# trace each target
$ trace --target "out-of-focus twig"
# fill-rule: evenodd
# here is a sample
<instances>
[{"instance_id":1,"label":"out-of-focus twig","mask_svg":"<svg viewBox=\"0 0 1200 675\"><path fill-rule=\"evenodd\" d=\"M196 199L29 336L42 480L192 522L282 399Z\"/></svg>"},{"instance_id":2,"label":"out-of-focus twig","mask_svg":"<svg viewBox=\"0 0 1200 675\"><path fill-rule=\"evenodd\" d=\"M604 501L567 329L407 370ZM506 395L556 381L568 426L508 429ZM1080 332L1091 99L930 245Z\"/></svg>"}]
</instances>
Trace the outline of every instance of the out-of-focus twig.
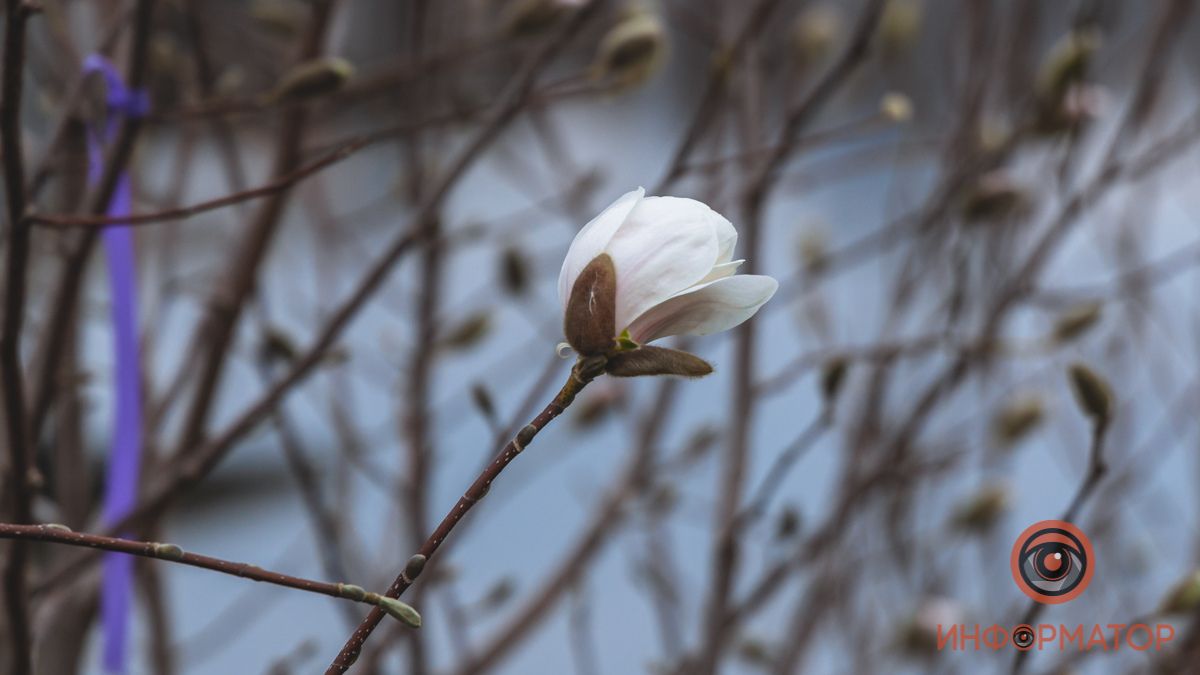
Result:
<instances>
[{"instance_id":1,"label":"out-of-focus twig","mask_svg":"<svg viewBox=\"0 0 1200 675\"><path fill-rule=\"evenodd\" d=\"M25 54L26 26L31 8L19 0L7 0L6 5L2 81L0 89L0 142L8 221L3 325L0 329L0 383L3 387L8 463L7 490L10 510L17 523L26 523L32 521L32 496L30 486L31 459L28 444L25 392L20 354L21 330L25 316L26 278L30 236L29 228L22 220L26 206L26 192L20 111ZM23 542L14 542L3 565L3 583L6 617L10 635L8 668L15 675L27 675L32 672L32 646L26 585L27 550Z\"/></svg>"},{"instance_id":2,"label":"out-of-focus twig","mask_svg":"<svg viewBox=\"0 0 1200 675\"><path fill-rule=\"evenodd\" d=\"M25 218L28 224L59 228L86 228L152 224L187 219L204 213L240 203L274 195L289 189L298 183L348 158L366 146L366 140L353 141L310 163L275 179L259 187L241 191L192 205L155 212L115 217L105 216L95 217L54 214L30 214Z\"/></svg>"}]
</instances>

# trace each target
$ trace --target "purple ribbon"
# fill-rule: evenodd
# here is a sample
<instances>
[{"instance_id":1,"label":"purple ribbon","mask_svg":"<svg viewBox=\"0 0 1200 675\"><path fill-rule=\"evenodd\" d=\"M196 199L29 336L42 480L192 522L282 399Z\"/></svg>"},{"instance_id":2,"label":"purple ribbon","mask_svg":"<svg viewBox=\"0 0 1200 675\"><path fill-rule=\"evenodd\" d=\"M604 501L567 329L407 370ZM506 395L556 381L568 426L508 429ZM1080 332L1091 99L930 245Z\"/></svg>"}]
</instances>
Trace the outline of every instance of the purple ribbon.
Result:
<instances>
[{"instance_id":1,"label":"purple ribbon","mask_svg":"<svg viewBox=\"0 0 1200 675\"><path fill-rule=\"evenodd\" d=\"M114 387L115 411L102 518L107 525L117 522L134 507L138 491L142 432L142 420L138 344L136 271L132 228L124 225L105 228L102 237L108 264L114 336ZM109 673L124 673L126 668L129 624L133 593L133 556L109 552L104 560L101 600L101 615L104 638L103 667ZM131 91L125 87L117 70L104 57L93 54L84 61L84 75L98 74L104 77L107 87L107 109L104 122L88 130L89 184L94 187L100 182L104 161L104 144L110 140L121 116L140 116L146 113L148 102L144 91ZM128 174L121 173L107 209L107 216L122 216L131 213L131 189Z\"/></svg>"}]
</instances>

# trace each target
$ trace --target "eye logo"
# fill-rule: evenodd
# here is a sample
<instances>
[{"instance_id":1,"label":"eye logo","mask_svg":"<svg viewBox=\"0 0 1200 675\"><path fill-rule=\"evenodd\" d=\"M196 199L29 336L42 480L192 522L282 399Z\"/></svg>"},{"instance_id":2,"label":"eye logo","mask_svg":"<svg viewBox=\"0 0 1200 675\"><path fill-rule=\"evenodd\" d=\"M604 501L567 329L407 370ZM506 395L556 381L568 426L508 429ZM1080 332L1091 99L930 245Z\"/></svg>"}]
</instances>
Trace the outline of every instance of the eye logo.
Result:
<instances>
[{"instance_id":1,"label":"eye logo","mask_svg":"<svg viewBox=\"0 0 1200 675\"><path fill-rule=\"evenodd\" d=\"M1023 651L1029 650L1033 645L1035 637L1032 627L1026 624L1021 624L1013 629L1011 633L1011 641L1016 648Z\"/></svg>"},{"instance_id":2,"label":"eye logo","mask_svg":"<svg viewBox=\"0 0 1200 675\"><path fill-rule=\"evenodd\" d=\"M1065 603L1077 597L1089 584L1093 575L1094 554L1090 540L1074 525L1065 521L1045 520L1034 524L1025 530L1014 543L1011 558L1011 569L1014 580L1022 592L1037 602L1045 604Z\"/></svg>"}]
</instances>

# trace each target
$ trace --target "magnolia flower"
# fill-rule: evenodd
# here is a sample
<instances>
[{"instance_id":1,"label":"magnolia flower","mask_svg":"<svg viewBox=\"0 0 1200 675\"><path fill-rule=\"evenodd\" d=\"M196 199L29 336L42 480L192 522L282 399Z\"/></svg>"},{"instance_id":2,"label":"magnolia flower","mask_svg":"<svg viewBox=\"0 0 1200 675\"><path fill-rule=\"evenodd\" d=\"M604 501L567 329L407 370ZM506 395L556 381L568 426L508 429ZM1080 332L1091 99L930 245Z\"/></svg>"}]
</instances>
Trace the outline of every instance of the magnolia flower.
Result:
<instances>
[{"instance_id":1,"label":"magnolia flower","mask_svg":"<svg viewBox=\"0 0 1200 675\"><path fill-rule=\"evenodd\" d=\"M729 329L749 319L777 291L777 280L761 275L734 275L744 260L732 259L738 233L729 221L699 201L674 197L645 197L643 188L624 194L579 231L569 249L559 277L559 293L564 309L564 327L569 344L584 357L600 354L610 356L610 374L656 374L675 367L674 374L707 374L708 365L666 364L663 359L683 360L684 353L658 348L643 348L646 343L672 335L705 335ZM640 372L618 372L628 367Z\"/></svg>"}]
</instances>

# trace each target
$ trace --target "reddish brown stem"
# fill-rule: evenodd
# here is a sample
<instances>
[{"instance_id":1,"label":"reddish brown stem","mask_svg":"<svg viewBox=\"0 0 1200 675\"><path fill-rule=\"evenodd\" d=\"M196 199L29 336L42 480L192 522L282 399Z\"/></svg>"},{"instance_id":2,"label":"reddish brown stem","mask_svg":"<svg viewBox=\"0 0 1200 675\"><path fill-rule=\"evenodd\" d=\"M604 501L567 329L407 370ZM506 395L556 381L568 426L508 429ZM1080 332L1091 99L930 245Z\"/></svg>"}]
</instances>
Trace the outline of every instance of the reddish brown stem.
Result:
<instances>
[{"instance_id":1,"label":"reddish brown stem","mask_svg":"<svg viewBox=\"0 0 1200 675\"><path fill-rule=\"evenodd\" d=\"M318 581L267 570L253 564L236 562L199 554L187 552L172 544L138 541L72 531L64 526L41 524L18 524L0 523L0 538L23 541L40 541L96 549L168 561L209 570L256 581L338 598L373 604L368 600L373 594L365 593L361 599L347 595L347 584Z\"/></svg>"},{"instance_id":2,"label":"reddish brown stem","mask_svg":"<svg viewBox=\"0 0 1200 675\"><path fill-rule=\"evenodd\" d=\"M488 492L491 485L511 462L522 452L541 430L568 407L575 397L599 372L592 363L580 360L572 370L570 377L553 400L525 427L516 434L484 469L423 543L417 553L431 559L445 540L462 519ZM375 608L359 625L326 671L326 675L339 675L346 672L356 661L365 643L383 617L383 611ZM385 594L389 597L398 598L410 587L414 580L406 571L401 571Z\"/></svg>"}]
</instances>

